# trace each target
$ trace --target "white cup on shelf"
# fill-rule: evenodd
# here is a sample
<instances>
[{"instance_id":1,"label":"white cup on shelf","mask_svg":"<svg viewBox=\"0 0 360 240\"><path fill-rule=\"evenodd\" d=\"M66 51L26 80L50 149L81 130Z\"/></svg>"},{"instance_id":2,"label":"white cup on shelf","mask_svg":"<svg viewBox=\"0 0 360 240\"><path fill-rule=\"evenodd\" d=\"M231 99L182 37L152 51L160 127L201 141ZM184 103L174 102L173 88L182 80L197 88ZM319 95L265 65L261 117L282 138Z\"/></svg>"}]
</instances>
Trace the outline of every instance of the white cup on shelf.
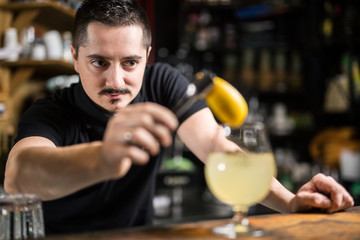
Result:
<instances>
[{"instance_id":1,"label":"white cup on shelf","mask_svg":"<svg viewBox=\"0 0 360 240\"><path fill-rule=\"evenodd\" d=\"M46 32L43 37L47 52L47 55L48 59L57 60L58 60L62 59L63 53L63 45L62 38L59 32L55 30L51 30L51 31Z\"/></svg>"},{"instance_id":2,"label":"white cup on shelf","mask_svg":"<svg viewBox=\"0 0 360 240\"><path fill-rule=\"evenodd\" d=\"M15 28L8 28L5 33L4 38L4 48L5 48L12 52L8 55L8 56L6 60L11 61L17 61L19 57L19 53L17 49L19 44L18 43L18 36L17 29Z\"/></svg>"},{"instance_id":3,"label":"white cup on shelf","mask_svg":"<svg viewBox=\"0 0 360 240\"><path fill-rule=\"evenodd\" d=\"M44 44L42 43L35 43L32 49L31 58L31 59L36 60L45 60L46 58L47 53L46 52L46 48Z\"/></svg>"}]
</instances>

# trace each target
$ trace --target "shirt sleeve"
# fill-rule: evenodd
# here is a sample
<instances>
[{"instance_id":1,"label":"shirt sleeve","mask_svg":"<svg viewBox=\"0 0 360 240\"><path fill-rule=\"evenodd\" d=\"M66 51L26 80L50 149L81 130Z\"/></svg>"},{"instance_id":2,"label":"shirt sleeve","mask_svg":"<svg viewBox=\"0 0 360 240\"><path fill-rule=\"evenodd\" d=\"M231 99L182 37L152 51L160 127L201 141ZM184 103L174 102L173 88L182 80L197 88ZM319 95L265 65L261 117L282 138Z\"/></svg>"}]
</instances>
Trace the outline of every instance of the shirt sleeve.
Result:
<instances>
[{"instance_id":1,"label":"shirt sleeve","mask_svg":"<svg viewBox=\"0 0 360 240\"><path fill-rule=\"evenodd\" d=\"M18 125L17 137L15 139L15 143L24 138L32 136L39 136L47 138L52 141L55 145L60 146L65 136L65 131L63 130L66 124L66 120L69 116L64 118L63 110L59 107L52 105L48 99L41 99L34 103L23 115Z\"/></svg>"},{"instance_id":2,"label":"shirt sleeve","mask_svg":"<svg viewBox=\"0 0 360 240\"><path fill-rule=\"evenodd\" d=\"M172 110L184 95L187 89L189 82L187 78L183 75L176 69L172 67L168 64L161 64L157 63L147 73L144 81L144 85L148 96L155 101L163 105ZM193 114L198 111L202 109L207 107L205 101L199 100L194 103L179 119L180 124Z\"/></svg>"}]
</instances>

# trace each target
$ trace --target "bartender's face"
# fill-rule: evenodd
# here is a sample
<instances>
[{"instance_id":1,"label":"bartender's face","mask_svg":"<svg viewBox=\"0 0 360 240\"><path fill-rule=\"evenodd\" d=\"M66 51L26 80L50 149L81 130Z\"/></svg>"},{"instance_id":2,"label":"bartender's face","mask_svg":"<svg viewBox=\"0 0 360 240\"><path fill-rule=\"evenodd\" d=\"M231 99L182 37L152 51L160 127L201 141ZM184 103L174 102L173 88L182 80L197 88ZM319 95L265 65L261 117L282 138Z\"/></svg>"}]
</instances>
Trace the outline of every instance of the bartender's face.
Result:
<instances>
[{"instance_id":1,"label":"bartender's face","mask_svg":"<svg viewBox=\"0 0 360 240\"><path fill-rule=\"evenodd\" d=\"M126 107L136 96L139 92L141 87L145 68L150 49L147 51L143 43L143 33L141 28L137 26L109 26L96 22L88 24L87 35L87 40L85 44L79 47L78 55L76 59L75 49L72 49L75 70L79 73L82 84L85 91L92 101L100 107L108 111L113 112L117 109Z\"/></svg>"}]
</instances>

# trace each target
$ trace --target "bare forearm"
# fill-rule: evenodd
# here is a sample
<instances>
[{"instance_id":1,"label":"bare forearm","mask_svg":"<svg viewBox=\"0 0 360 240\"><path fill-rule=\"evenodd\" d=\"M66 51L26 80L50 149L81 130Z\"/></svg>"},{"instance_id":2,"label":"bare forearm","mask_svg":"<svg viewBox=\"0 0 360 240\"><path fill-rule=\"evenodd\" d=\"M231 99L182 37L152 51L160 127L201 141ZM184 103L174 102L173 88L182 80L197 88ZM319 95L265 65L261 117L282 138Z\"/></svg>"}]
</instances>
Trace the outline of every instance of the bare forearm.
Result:
<instances>
[{"instance_id":1,"label":"bare forearm","mask_svg":"<svg viewBox=\"0 0 360 240\"><path fill-rule=\"evenodd\" d=\"M5 188L8 193L25 193L29 192L38 194L44 200L49 200L61 197L67 195L92 184L105 180L105 174L102 174L100 166L100 159L99 154L101 145L100 141L95 143L84 144L68 147L54 148L56 147L34 147L22 149L9 158L5 178Z\"/></svg>"},{"instance_id":2,"label":"bare forearm","mask_svg":"<svg viewBox=\"0 0 360 240\"><path fill-rule=\"evenodd\" d=\"M274 210L282 213L293 212L291 208L291 202L295 195L288 190L282 185L279 183L277 179L273 178L270 189L270 191L267 197L260 203Z\"/></svg>"}]
</instances>

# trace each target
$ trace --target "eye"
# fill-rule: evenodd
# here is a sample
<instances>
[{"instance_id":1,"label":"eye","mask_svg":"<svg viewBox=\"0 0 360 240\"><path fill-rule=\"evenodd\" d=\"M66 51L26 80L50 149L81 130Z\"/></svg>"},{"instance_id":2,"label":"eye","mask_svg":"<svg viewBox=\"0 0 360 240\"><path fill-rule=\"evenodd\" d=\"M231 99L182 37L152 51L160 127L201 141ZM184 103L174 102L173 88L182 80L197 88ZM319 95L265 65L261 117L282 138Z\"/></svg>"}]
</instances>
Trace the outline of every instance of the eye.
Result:
<instances>
[{"instance_id":1,"label":"eye","mask_svg":"<svg viewBox=\"0 0 360 240\"><path fill-rule=\"evenodd\" d=\"M91 64L96 67L105 67L107 66L107 62L104 60L93 60L95 61L91 61Z\"/></svg>"},{"instance_id":2,"label":"eye","mask_svg":"<svg viewBox=\"0 0 360 240\"><path fill-rule=\"evenodd\" d=\"M132 68L136 66L138 62L139 61L133 60L128 60L124 62L123 65L127 67L132 67Z\"/></svg>"}]
</instances>

